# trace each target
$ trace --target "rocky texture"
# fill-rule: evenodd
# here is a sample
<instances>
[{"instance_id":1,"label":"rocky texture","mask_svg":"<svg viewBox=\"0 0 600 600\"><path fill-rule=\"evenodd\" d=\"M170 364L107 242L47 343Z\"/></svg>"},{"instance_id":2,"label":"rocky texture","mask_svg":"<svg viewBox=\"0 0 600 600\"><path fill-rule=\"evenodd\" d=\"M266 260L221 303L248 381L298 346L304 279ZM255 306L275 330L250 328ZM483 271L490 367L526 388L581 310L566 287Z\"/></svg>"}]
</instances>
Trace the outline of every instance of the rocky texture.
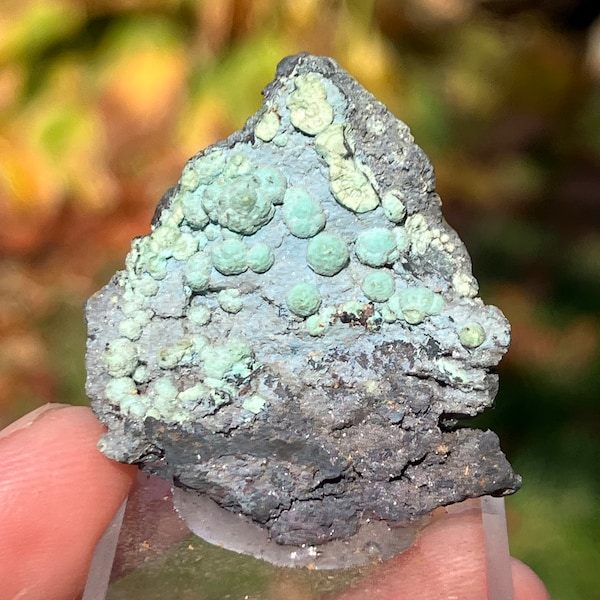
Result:
<instances>
[{"instance_id":1,"label":"rocky texture","mask_svg":"<svg viewBox=\"0 0 600 600\"><path fill-rule=\"evenodd\" d=\"M509 345L509 325L499 309L482 303L465 246L443 219L431 164L403 124L331 59L299 54L281 61L275 79L264 91L264 105L239 132L192 157L184 168L180 181L159 203L149 236L134 239L124 269L88 301L87 391L97 416L110 428L99 444L106 455L156 473L182 488L204 493L225 509L248 516L281 544L319 544L353 535L361 519L381 519L393 524L411 522L438 506L481 495L513 493L520 485L492 432L451 427L455 419L475 416L492 405L498 384L494 369Z\"/></svg>"}]
</instances>

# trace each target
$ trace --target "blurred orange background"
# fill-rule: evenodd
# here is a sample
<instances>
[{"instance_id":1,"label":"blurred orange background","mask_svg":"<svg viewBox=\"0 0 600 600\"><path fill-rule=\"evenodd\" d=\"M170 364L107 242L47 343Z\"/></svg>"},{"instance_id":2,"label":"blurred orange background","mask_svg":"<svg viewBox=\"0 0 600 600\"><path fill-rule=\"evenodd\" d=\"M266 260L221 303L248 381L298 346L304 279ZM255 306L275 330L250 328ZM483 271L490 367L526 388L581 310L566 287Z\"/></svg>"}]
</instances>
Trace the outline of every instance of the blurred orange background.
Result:
<instances>
[{"instance_id":1,"label":"blurred orange background","mask_svg":"<svg viewBox=\"0 0 600 600\"><path fill-rule=\"evenodd\" d=\"M594 0L280 0L2 0L0 18L0 428L45 401L85 404L83 302L122 266L132 237L146 233L156 204L192 154L237 129L261 104L260 90L273 78L276 64L283 56L301 51L332 56L408 125L434 164L446 218L468 245L485 302L499 305L513 324L513 344L501 367L501 390L495 411L477 422L499 432L506 452L524 478L524 489L508 502L512 551L542 574L555 598L571 600L599 598L596 573L600 558L600 407L600 5Z\"/></svg>"}]
</instances>

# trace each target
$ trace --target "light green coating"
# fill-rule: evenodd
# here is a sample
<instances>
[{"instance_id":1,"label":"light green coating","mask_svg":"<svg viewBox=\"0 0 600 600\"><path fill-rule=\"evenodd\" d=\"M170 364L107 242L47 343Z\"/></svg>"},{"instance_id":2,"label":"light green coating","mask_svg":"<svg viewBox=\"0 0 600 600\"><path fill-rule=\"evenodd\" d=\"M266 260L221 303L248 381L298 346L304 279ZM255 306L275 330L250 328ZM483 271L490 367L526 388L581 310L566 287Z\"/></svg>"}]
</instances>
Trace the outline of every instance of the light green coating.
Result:
<instances>
[{"instance_id":1,"label":"light green coating","mask_svg":"<svg viewBox=\"0 0 600 600\"><path fill-rule=\"evenodd\" d=\"M138 324L143 327L149 323L153 314L151 310L147 309L145 310L139 310L133 311L128 315L130 319L134 320Z\"/></svg>"},{"instance_id":2,"label":"light green coating","mask_svg":"<svg viewBox=\"0 0 600 600\"><path fill-rule=\"evenodd\" d=\"M202 207L201 198L199 195L187 192L184 193L181 201L183 210L183 214L186 221L193 229L203 229L209 222L208 216Z\"/></svg>"},{"instance_id":3,"label":"light green coating","mask_svg":"<svg viewBox=\"0 0 600 600\"><path fill-rule=\"evenodd\" d=\"M123 377L131 375L138 364L138 357L137 346L131 340L123 338L118 338L109 342L102 356L102 360L109 374L114 377Z\"/></svg>"},{"instance_id":4,"label":"light green coating","mask_svg":"<svg viewBox=\"0 0 600 600\"><path fill-rule=\"evenodd\" d=\"M149 407L145 412L142 416L143 416L144 420L151 418L156 420L160 420L164 418L161 414L156 408L152 407Z\"/></svg>"},{"instance_id":5,"label":"light green coating","mask_svg":"<svg viewBox=\"0 0 600 600\"><path fill-rule=\"evenodd\" d=\"M329 164L337 158L345 157L348 153L349 149L346 144L344 136L344 125L339 123L328 127L315 138L315 149L320 156L326 160Z\"/></svg>"},{"instance_id":6,"label":"light green coating","mask_svg":"<svg viewBox=\"0 0 600 600\"><path fill-rule=\"evenodd\" d=\"M367 305L365 303L355 300L351 300L344 303L341 307L341 311L345 314L350 315L356 318L360 318L364 312Z\"/></svg>"},{"instance_id":7,"label":"light green coating","mask_svg":"<svg viewBox=\"0 0 600 600\"><path fill-rule=\"evenodd\" d=\"M194 355L195 347L194 340L188 337L184 337L173 343L161 348L158 354L158 364L161 369L171 369L177 366L187 365L191 363Z\"/></svg>"},{"instance_id":8,"label":"light green coating","mask_svg":"<svg viewBox=\"0 0 600 600\"><path fill-rule=\"evenodd\" d=\"M253 358L252 349L245 343L239 340L233 339L223 345L207 346L202 350L201 355L205 375L207 379L221 380L232 373L251 373Z\"/></svg>"},{"instance_id":9,"label":"light green coating","mask_svg":"<svg viewBox=\"0 0 600 600\"><path fill-rule=\"evenodd\" d=\"M305 324L306 330L309 335L316 337L324 335L329 328L331 323L331 315L325 311L310 316L306 319Z\"/></svg>"},{"instance_id":10,"label":"light green coating","mask_svg":"<svg viewBox=\"0 0 600 600\"><path fill-rule=\"evenodd\" d=\"M332 276L337 274L347 265L349 258L349 251L346 243L339 235L326 232L322 232L310 239L307 245L307 262L309 266L315 273L326 276Z\"/></svg>"},{"instance_id":11,"label":"light green coating","mask_svg":"<svg viewBox=\"0 0 600 600\"><path fill-rule=\"evenodd\" d=\"M148 394L153 397L152 404L152 408L158 411L161 417L167 420L173 420L174 414L177 410L177 400L178 390L173 380L169 376L164 376L156 379L149 387Z\"/></svg>"},{"instance_id":12,"label":"light green coating","mask_svg":"<svg viewBox=\"0 0 600 600\"><path fill-rule=\"evenodd\" d=\"M385 193L381 199L381 203L385 216L393 223L397 224L402 222L406 216L406 207L401 199L401 195L399 192L391 191L386 193Z\"/></svg>"},{"instance_id":13,"label":"light green coating","mask_svg":"<svg viewBox=\"0 0 600 600\"><path fill-rule=\"evenodd\" d=\"M183 170L179 181L180 189L183 191L193 191L197 189L199 185L199 176L194 160L192 159L185 165Z\"/></svg>"},{"instance_id":14,"label":"light green coating","mask_svg":"<svg viewBox=\"0 0 600 600\"><path fill-rule=\"evenodd\" d=\"M379 198L377 195L365 173L360 170L352 159L338 159L330 163L330 188L333 195L340 205L353 212L358 213L363 213L373 210L379 206Z\"/></svg>"},{"instance_id":15,"label":"light green coating","mask_svg":"<svg viewBox=\"0 0 600 600\"><path fill-rule=\"evenodd\" d=\"M395 234L392 230L385 228L379 227L365 230L360 233L356 241L355 247L355 251L358 258L363 264L373 267L380 267L394 262L398 257L398 253Z\"/></svg>"},{"instance_id":16,"label":"light green coating","mask_svg":"<svg viewBox=\"0 0 600 600\"><path fill-rule=\"evenodd\" d=\"M209 223L204 230L204 234L207 240L211 241L215 241L219 237L220 233L220 229L218 225L211 223Z\"/></svg>"},{"instance_id":17,"label":"light green coating","mask_svg":"<svg viewBox=\"0 0 600 600\"><path fill-rule=\"evenodd\" d=\"M379 197L373 188L364 170L353 157L354 151L354 144L350 133L344 124L334 124L323 131L315 140L315 149L325 160L329 166L330 189L334 197L340 205L353 212L362 213L373 210L379 206Z\"/></svg>"},{"instance_id":18,"label":"light green coating","mask_svg":"<svg viewBox=\"0 0 600 600\"><path fill-rule=\"evenodd\" d=\"M151 393L170 401L174 401L179 393L174 381L170 376L163 376L154 380L151 391Z\"/></svg>"},{"instance_id":19,"label":"light green coating","mask_svg":"<svg viewBox=\"0 0 600 600\"><path fill-rule=\"evenodd\" d=\"M234 314L240 312L243 307L243 299L238 289L225 289L218 292L217 299L220 307L226 312Z\"/></svg>"},{"instance_id":20,"label":"light green coating","mask_svg":"<svg viewBox=\"0 0 600 600\"><path fill-rule=\"evenodd\" d=\"M312 284L303 282L295 285L288 291L286 298L287 304L291 312L300 317L307 317L317 312L321 304L321 296L316 286Z\"/></svg>"},{"instance_id":21,"label":"light green coating","mask_svg":"<svg viewBox=\"0 0 600 600\"><path fill-rule=\"evenodd\" d=\"M315 73L309 73L296 77L295 82L295 91L290 94L286 103L290 111L290 120L294 127L308 135L315 135L321 132L333 121L334 115L332 106L327 100L327 93L321 77Z\"/></svg>"},{"instance_id":22,"label":"light green coating","mask_svg":"<svg viewBox=\"0 0 600 600\"><path fill-rule=\"evenodd\" d=\"M122 406L122 403L131 401L131 397L133 396L135 400L138 393L135 382L129 377L118 377L110 380L107 384L105 388L106 397L112 402Z\"/></svg>"},{"instance_id":23,"label":"light green coating","mask_svg":"<svg viewBox=\"0 0 600 600\"><path fill-rule=\"evenodd\" d=\"M142 395L136 397L132 396L126 401L122 402L120 406L121 410L134 417L146 419L151 416L158 419L160 417L155 409L150 408L147 399Z\"/></svg>"},{"instance_id":24,"label":"light green coating","mask_svg":"<svg viewBox=\"0 0 600 600\"><path fill-rule=\"evenodd\" d=\"M134 280L133 284L135 287L135 291L147 297L155 296L158 292L159 286L158 282L152 277L148 274L143 274L138 280Z\"/></svg>"},{"instance_id":25,"label":"light green coating","mask_svg":"<svg viewBox=\"0 0 600 600\"><path fill-rule=\"evenodd\" d=\"M394 228L394 232L396 237L396 245L399 252L402 252L406 250L410 244L410 240L405 228L399 226Z\"/></svg>"},{"instance_id":26,"label":"light green coating","mask_svg":"<svg viewBox=\"0 0 600 600\"><path fill-rule=\"evenodd\" d=\"M257 123L254 130L255 136L264 141L267 142L271 141L278 133L280 126L280 116L273 110L267 110L262 116Z\"/></svg>"},{"instance_id":27,"label":"light green coating","mask_svg":"<svg viewBox=\"0 0 600 600\"><path fill-rule=\"evenodd\" d=\"M202 156L195 159L194 163L200 185L208 185L218 177L224 170L226 163L226 153L220 149L215 149Z\"/></svg>"},{"instance_id":28,"label":"light green coating","mask_svg":"<svg viewBox=\"0 0 600 600\"><path fill-rule=\"evenodd\" d=\"M137 340L141 335L144 326L137 321L133 319L125 319L119 323L118 331L120 335L133 341Z\"/></svg>"},{"instance_id":29,"label":"light green coating","mask_svg":"<svg viewBox=\"0 0 600 600\"><path fill-rule=\"evenodd\" d=\"M196 384L178 393L178 399L183 405L188 404L193 405L203 399L207 397L209 393L209 388L202 384Z\"/></svg>"},{"instance_id":30,"label":"light green coating","mask_svg":"<svg viewBox=\"0 0 600 600\"><path fill-rule=\"evenodd\" d=\"M214 150L202 156L193 158L185 165L180 181L180 188L184 191L193 191L197 189L199 185L205 185L209 184L221 174L225 167L225 153L221 150Z\"/></svg>"},{"instance_id":31,"label":"light green coating","mask_svg":"<svg viewBox=\"0 0 600 600\"><path fill-rule=\"evenodd\" d=\"M127 291L123 297L123 302L121 305L121 309L124 314L128 317L133 318L137 313L144 312L142 309L145 299L143 295L137 294L131 294L131 298Z\"/></svg>"},{"instance_id":32,"label":"light green coating","mask_svg":"<svg viewBox=\"0 0 600 600\"><path fill-rule=\"evenodd\" d=\"M148 378L148 367L145 365L138 365L134 372L132 376L133 380L138 383L144 383Z\"/></svg>"},{"instance_id":33,"label":"light green coating","mask_svg":"<svg viewBox=\"0 0 600 600\"><path fill-rule=\"evenodd\" d=\"M249 249L246 257L248 266L251 270L257 273L264 273L270 269L273 266L275 258L272 248L268 244L260 242L256 244Z\"/></svg>"},{"instance_id":34,"label":"light green coating","mask_svg":"<svg viewBox=\"0 0 600 600\"><path fill-rule=\"evenodd\" d=\"M224 275L237 275L242 273L247 270L248 266L247 261L247 248L245 243L238 239L228 239L215 245L212 251L212 258L215 268Z\"/></svg>"},{"instance_id":35,"label":"light green coating","mask_svg":"<svg viewBox=\"0 0 600 600\"><path fill-rule=\"evenodd\" d=\"M167 273L167 259L161 255L153 253L149 253L146 257L145 268L146 272L153 278L156 280L161 280L165 278Z\"/></svg>"},{"instance_id":36,"label":"light green coating","mask_svg":"<svg viewBox=\"0 0 600 600\"><path fill-rule=\"evenodd\" d=\"M203 199L203 207L213 222L217 222L231 231L245 235L252 235L272 219L275 209L269 197L269 193L264 194L260 182L257 178L249 176L243 176L220 183L216 183L206 189Z\"/></svg>"},{"instance_id":37,"label":"light green coating","mask_svg":"<svg viewBox=\"0 0 600 600\"><path fill-rule=\"evenodd\" d=\"M242 408L251 412L255 414L259 414L266 404L266 400L259 395L255 394L245 398L242 403Z\"/></svg>"},{"instance_id":38,"label":"light green coating","mask_svg":"<svg viewBox=\"0 0 600 600\"><path fill-rule=\"evenodd\" d=\"M181 224L184 219L183 209L180 203L176 197L172 202L170 207L162 211L160 215L160 221L161 225L166 226L172 228L178 228Z\"/></svg>"},{"instance_id":39,"label":"light green coating","mask_svg":"<svg viewBox=\"0 0 600 600\"><path fill-rule=\"evenodd\" d=\"M204 291L209 287L212 264L209 257L204 252L198 252L189 258L184 268L184 275L187 285L194 291Z\"/></svg>"},{"instance_id":40,"label":"light green coating","mask_svg":"<svg viewBox=\"0 0 600 600\"><path fill-rule=\"evenodd\" d=\"M468 348L475 348L481 345L485 341L486 337L485 329L478 322L472 322L464 325L460 331L459 336L462 345Z\"/></svg>"},{"instance_id":41,"label":"light green coating","mask_svg":"<svg viewBox=\"0 0 600 600\"><path fill-rule=\"evenodd\" d=\"M225 179L229 179L252 174L256 167L250 159L244 153L236 153L230 157L223 172Z\"/></svg>"},{"instance_id":42,"label":"light green coating","mask_svg":"<svg viewBox=\"0 0 600 600\"><path fill-rule=\"evenodd\" d=\"M394 292L395 286L393 275L386 271L375 271L368 274L363 280L362 287L364 294L371 300L375 302L384 302L390 298Z\"/></svg>"},{"instance_id":43,"label":"light green coating","mask_svg":"<svg viewBox=\"0 0 600 600\"><path fill-rule=\"evenodd\" d=\"M326 220L326 216L321 203L316 200L305 190L301 188L294 187L288 188L285 194L282 212L283 219L289 230L295 236L301 238L306 238L313 237L325 227Z\"/></svg>"},{"instance_id":44,"label":"light green coating","mask_svg":"<svg viewBox=\"0 0 600 600\"><path fill-rule=\"evenodd\" d=\"M261 196L266 200L275 205L283 203L284 196L287 186L287 181L281 170L268 166L264 167L259 167L254 173L253 178L258 184Z\"/></svg>"},{"instance_id":45,"label":"light green coating","mask_svg":"<svg viewBox=\"0 0 600 600\"><path fill-rule=\"evenodd\" d=\"M202 335L192 335L189 336L193 343L195 353L198 354L209 344L208 338Z\"/></svg>"},{"instance_id":46,"label":"light green coating","mask_svg":"<svg viewBox=\"0 0 600 600\"><path fill-rule=\"evenodd\" d=\"M447 357L441 357L435 361L436 365L440 370L440 371L446 375L452 380L462 383L467 383L471 378L467 372L462 366L460 362Z\"/></svg>"},{"instance_id":47,"label":"light green coating","mask_svg":"<svg viewBox=\"0 0 600 600\"><path fill-rule=\"evenodd\" d=\"M127 384L123 381L122 397L119 403L119 407L122 412L138 418L145 418L149 405L148 399L143 394L137 394L137 390L130 390L128 394L125 388ZM111 390L113 393L118 392L115 390Z\"/></svg>"},{"instance_id":48,"label":"light green coating","mask_svg":"<svg viewBox=\"0 0 600 600\"><path fill-rule=\"evenodd\" d=\"M390 307L388 303L386 303L381 306L380 311L383 320L387 323L393 323L398 320L398 316Z\"/></svg>"},{"instance_id":49,"label":"light green coating","mask_svg":"<svg viewBox=\"0 0 600 600\"><path fill-rule=\"evenodd\" d=\"M163 258L168 258L172 256L172 250L175 243L180 235L180 231L177 227L173 227L164 225L160 225L154 229L150 235L148 245L148 250Z\"/></svg>"},{"instance_id":50,"label":"light green coating","mask_svg":"<svg viewBox=\"0 0 600 600\"><path fill-rule=\"evenodd\" d=\"M196 235L196 239L198 243L198 246L199 250L203 250L208 245L209 241L205 233L206 232L198 232ZM207 229L212 226L209 224L207 227Z\"/></svg>"},{"instance_id":51,"label":"light green coating","mask_svg":"<svg viewBox=\"0 0 600 600\"><path fill-rule=\"evenodd\" d=\"M198 304L199 305L194 305L189 308L187 314L187 319L192 323L202 326L206 325L211 322L212 314L210 308L204 305Z\"/></svg>"},{"instance_id":52,"label":"light green coating","mask_svg":"<svg viewBox=\"0 0 600 600\"><path fill-rule=\"evenodd\" d=\"M177 239L175 241L172 247L172 255L175 260L186 260L192 256L198 249L198 242L195 236L189 233L181 232Z\"/></svg>"},{"instance_id":53,"label":"light green coating","mask_svg":"<svg viewBox=\"0 0 600 600\"><path fill-rule=\"evenodd\" d=\"M143 262L142 258L147 253L149 238L150 237L147 236L143 237L138 237L133 239L131 243L131 248L126 257L125 264L127 270L132 273L137 273L139 268Z\"/></svg>"},{"instance_id":54,"label":"light green coating","mask_svg":"<svg viewBox=\"0 0 600 600\"><path fill-rule=\"evenodd\" d=\"M439 314L443 307L443 300L440 294L435 293L428 288L420 286L405 288L389 299L389 306L398 316L403 318L410 324L416 325L422 322L428 316Z\"/></svg>"}]
</instances>

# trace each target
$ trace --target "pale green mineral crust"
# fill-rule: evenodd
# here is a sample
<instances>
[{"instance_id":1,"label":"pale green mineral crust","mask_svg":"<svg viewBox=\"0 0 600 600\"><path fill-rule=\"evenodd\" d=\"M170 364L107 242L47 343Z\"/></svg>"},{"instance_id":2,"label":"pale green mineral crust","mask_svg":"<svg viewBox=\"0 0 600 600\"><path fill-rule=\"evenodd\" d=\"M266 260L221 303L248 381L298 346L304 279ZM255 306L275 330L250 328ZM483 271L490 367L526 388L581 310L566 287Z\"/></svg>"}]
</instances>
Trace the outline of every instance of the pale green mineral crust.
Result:
<instances>
[{"instance_id":1,"label":"pale green mineral crust","mask_svg":"<svg viewBox=\"0 0 600 600\"><path fill-rule=\"evenodd\" d=\"M331 59L300 55L282 61L275 80L266 88L263 106L241 131L189 159L178 182L159 203L150 234L134 239L124 269L88 301L87 391L94 409L109 430L99 445L108 456L160 474L184 489L200 490L230 511L248 516L280 544L311 545L354 535L363 517L405 524L439 506L477 495L510 493L520 486L491 432L445 427L450 419L473 417L492 405L498 382L493 370L509 345L509 327L501 312L479 299L469 257L457 234L444 221L430 163L404 126Z\"/></svg>"}]
</instances>

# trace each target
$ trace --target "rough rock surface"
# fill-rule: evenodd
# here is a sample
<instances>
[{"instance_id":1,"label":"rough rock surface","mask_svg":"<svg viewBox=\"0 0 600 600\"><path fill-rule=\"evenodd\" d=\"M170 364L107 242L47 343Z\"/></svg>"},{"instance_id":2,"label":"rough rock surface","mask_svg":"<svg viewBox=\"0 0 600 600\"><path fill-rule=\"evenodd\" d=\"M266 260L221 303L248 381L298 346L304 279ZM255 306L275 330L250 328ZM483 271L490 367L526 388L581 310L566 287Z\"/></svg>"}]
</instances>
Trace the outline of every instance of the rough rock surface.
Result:
<instances>
[{"instance_id":1,"label":"rough rock surface","mask_svg":"<svg viewBox=\"0 0 600 600\"><path fill-rule=\"evenodd\" d=\"M149 236L134 239L124 269L88 301L87 391L97 416L110 428L99 444L106 455L156 473L182 487L208 495L225 509L251 517L281 544L316 544L353 535L361 518L383 519L394 524L415 520L438 506L481 495L513 493L520 485L492 432L451 427L454 419L475 416L492 405L497 388L496 366L509 345L509 325L499 309L482 303L465 246L443 219L430 162L412 138L409 129L331 59L299 54L281 61L274 81L264 90L264 105L239 132L194 156L185 166L180 181L160 200Z\"/></svg>"}]
</instances>

